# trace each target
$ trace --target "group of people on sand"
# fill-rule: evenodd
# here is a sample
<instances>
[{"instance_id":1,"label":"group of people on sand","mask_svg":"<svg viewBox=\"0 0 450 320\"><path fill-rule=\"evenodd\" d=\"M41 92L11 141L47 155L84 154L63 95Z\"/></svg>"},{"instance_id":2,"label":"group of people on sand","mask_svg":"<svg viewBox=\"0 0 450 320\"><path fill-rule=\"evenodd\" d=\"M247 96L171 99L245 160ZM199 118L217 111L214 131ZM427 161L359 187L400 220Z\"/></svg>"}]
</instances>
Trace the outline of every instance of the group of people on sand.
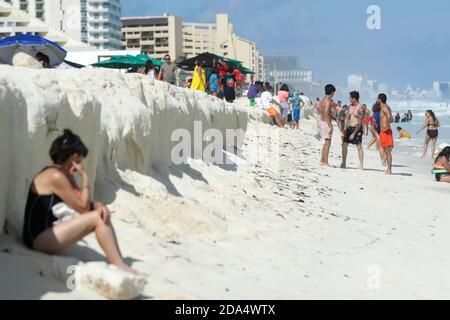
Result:
<instances>
[{"instance_id":1,"label":"group of people on sand","mask_svg":"<svg viewBox=\"0 0 450 320\"><path fill-rule=\"evenodd\" d=\"M330 84L325 87L325 97L321 100L320 109L321 118L320 127L320 133L325 142L322 149L321 162L321 166L330 166L329 161L329 154L334 130L332 122L335 121L340 132L342 143L342 159L341 168L347 168L347 158L349 145L353 145L357 148L360 165L360 169L364 169L364 152L362 143L364 132L364 121L368 112L367 107L360 103L360 94L356 91L349 92L350 105L346 108L345 117L339 117L339 113L333 112L332 103L332 99L336 91L335 85ZM382 162L387 168L386 173L392 175L392 150L394 146L393 133L391 127L392 112L387 102L387 95L380 93L373 108L373 116L368 123L373 134L380 138L371 141L372 146L375 142L379 143L380 155Z\"/></svg>"},{"instance_id":2,"label":"group of people on sand","mask_svg":"<svg viewBox=\"0 0 450 320\"><path fill-rule=\"evenodd\" d=\"M292 129L300 129L300 123L302 112L306 102L310 102L308 97L302 92L298 92L298 91L291 93L287 84L283 84L274 96L273 93L273 89L269 82L260 83L262 92L260 96L261 100L260 108L266 111L271 119L272 124L280 127L284 127L288 124Z\"/></svg>"},{"instance_id":3,"label":"group of people on sand","mask_svg":"<svg viewBox=\"0 0 450 320\"><path fill-rule=\"evenodd\" d=\"M174 62L172 62L170 55L165 55L163 59L164 63L161 67L155 66L153 62L150 60L147 61L145 66L137 69L137 73L139 73L148 76L152 80L158 79L157 80L166 82L172 85L176 85L181 86L182 83L180 78L180 74L178 68Z\"/></svg>"},{"instance_id":4,"label":"group of people on sand","mask_svg":"<svg viewBox=\"0 0 450 320\"><path fill-rule=\"evenodd\" d=\"M333 134L333 121L335 121L341 134L342 146L342 159L341 168L345 169L347 165L348 145L355 145L357 149L360 165L360 169L364 170L364 152L362 144L365 121L368 125L368 129L372 134L372 139L368 145L368 150L375 144L377 144L380 154L382 165L387 167L386 174L392 174L392 151L394 147L393 131L391 127L392 119L392 111L390 107L387 103L387 96L383 92L378 95L376 103L372 106L372 115L365 105L361 104L359 92L353 91L349 93L350 106L341 106L339 101L337 106L333 106L333 99L336 89L334 85L330 84L325 87L325 97L320 102L320 106L316 104L316 109L320 111L321 118L320 125L320 134L325 142L322 149L320 165L331 167L329 163L329 155ZM421 160L425 157L430 141L432 144L432 149L431 154L434 159L436 148L436 144L438 136L439 121L432 110L427 110L425 114L425 123L416 134L418 134L427 127L427 133L423 153ZM442 169L447 170L448 173L441 173L436 175L437 181L450 182L449 151L450 147L446 147L438 156L435 161L435 165ZM400 127L398 126L399 138L411 139L411 135Z\"/></svg>"},{"instance_id":5,"label":"group of people on sand","mask_svg":"<svg viewBox=\"0 0 450 320\"><path fill-rule=\"evenodd\" d=\"M225 100L230 103L235 102L237 92L241 89L243 84L246 80L245 76L241 72L241 71L228 62L220 60L213 60L213 68L205 68L205 61L200 57L196 59L194 70L192 76L188 76L184 85L180 79L180 74L176 64L171 61L170 55L164 57L164 64L159 68L155 67L152 61L148 61L144 67L140 68L137 72L146 75L152 80L156 79L170 83L170 84L188 88L194 90L206 92L211 95Z\"/></svg>"}]
</instances>

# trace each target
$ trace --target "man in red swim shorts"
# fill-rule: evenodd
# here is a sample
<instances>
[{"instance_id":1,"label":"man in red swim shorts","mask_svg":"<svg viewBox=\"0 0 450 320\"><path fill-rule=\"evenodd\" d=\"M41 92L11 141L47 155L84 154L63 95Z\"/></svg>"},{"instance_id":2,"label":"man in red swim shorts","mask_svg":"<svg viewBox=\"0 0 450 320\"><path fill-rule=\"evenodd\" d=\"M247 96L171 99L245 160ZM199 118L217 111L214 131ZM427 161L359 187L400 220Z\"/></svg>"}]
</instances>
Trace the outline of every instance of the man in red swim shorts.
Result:
<instances>
[{"instance_id":1,"label":"man in red swim shorts","mask_svg":"<svg viewBox=\"0 0 450 320\"><path fill-rule=\"evenodd\" d=\"M390 123L391 123L392 113L390 107L386 104L387 100L387 96L384 94L379 94L377 101L381 107L381 125L380 140L381 148L383 149L385 157L385 161L387 166L386 174L392 174L392 150L394 146L393 135Z\"/></svg>"}]
</instances>

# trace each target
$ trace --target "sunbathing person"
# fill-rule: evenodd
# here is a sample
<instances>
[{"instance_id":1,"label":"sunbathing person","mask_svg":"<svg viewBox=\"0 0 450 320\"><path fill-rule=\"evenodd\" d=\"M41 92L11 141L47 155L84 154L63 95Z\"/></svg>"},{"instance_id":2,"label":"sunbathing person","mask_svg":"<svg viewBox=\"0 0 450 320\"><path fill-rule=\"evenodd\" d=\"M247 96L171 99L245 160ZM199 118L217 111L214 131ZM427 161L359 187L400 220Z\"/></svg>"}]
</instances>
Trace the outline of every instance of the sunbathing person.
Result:
<instances>
[{"instance_id":1,"label":"sunbathing person","mask_svg":"<svg viewBox=\"0 0 450 320\"><path fill-rule=\"evenodd\" d=\"M436 175L436 179L439 183L440 182L450 183L450 147L446 147L440 152L435 161L434 168L434 169L446 171L446 173L437 173Z\"/></svg>"},{"instance_id":2,"label":"sunbathing person","mask_svg":"<svg viewBox=\"0 0 450 320\"><path fill-rule=\"evenodd\" d=\"M25 245L31 249L52 255L61 254L89 234L95 232L98 242L105 253L110 263L125 271L135 274L140 274L126 265L122 257L111 222L110 212L106 206L99 202L92 202L90 196L91 192L88 176L81 162L88 156L88 150L79 137L68 130L64 130L64 134L56 139L51 146L50 154L53 164L42 170L33 180L30 187L25 212L25 217L23 231L23 238ZM66 212L75 213L62 220L57 218L55 208L64 209L65 204ZM77 172L80 176L82 181L81 190L77 185L74 176Z\"/></svg>"}]
</instances>

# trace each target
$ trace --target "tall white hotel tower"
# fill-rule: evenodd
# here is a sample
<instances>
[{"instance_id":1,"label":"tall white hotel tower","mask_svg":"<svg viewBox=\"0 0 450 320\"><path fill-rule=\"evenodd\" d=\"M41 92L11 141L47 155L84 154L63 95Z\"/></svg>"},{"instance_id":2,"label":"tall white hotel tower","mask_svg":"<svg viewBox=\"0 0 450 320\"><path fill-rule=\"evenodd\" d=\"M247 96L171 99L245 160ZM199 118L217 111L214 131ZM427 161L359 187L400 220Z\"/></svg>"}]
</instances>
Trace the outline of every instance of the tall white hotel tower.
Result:
<instances>
[{"instance_id":1,"label":"tall white hotel tower","mask_svg":"<svg viewBox=\"0 0 450 320\"><path fill-rule=\"evenodd\" d=\"M121 5L120 0L2 0L11 4L16 8L26 12L32 16L37 18L43 21L53 29L63 32L70 38L86 43L99 49L122 49L121 14Z\"/></svg>"}]
</instances>

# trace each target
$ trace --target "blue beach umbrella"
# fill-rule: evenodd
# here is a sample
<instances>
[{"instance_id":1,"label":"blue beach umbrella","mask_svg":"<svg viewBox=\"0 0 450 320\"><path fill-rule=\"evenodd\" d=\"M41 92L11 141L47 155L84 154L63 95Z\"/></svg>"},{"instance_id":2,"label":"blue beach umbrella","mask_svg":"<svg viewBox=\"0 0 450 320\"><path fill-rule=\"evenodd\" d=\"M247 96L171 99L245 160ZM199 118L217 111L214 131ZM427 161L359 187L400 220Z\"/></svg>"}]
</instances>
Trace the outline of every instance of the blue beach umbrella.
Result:
<instances>
[{"instance_id":1,"label":"blue beach umbrella","mask_svg":"<svg viewBox=\"0 0 450 320\"><path fill-rule=\"evenodd\" d=\"M23 52L33 57L39 52L43 53L49 57L51 67L55 67L61 64L64 60L67 54L67 51L57 44L40 36L32 35L20 34L14 36L8 37L0 40L0 63L8 64L12 64L12 60L15 54L19 52Z\"/></svg>"}]
</instances>

